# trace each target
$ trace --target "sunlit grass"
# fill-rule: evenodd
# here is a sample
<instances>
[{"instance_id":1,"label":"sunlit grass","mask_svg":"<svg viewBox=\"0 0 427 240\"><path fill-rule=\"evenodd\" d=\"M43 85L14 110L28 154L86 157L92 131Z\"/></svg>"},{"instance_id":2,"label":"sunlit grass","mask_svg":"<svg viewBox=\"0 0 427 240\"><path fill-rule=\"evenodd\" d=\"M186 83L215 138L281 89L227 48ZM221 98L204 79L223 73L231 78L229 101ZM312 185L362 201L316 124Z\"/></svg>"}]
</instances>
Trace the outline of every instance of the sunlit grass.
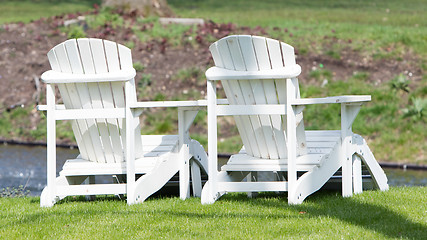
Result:
<instances>
[{"instance_id":1,"label":"sunlit grass","mask_svg":"<svg viewBox=\"0 0 427 240\"><path fill-rule=\"evenodd\" d=\"M5 23L18 22L22 22L27 23L33 20L36 20L42 17L46 17L64 14L65 13L74 13L79 11L82 12L91 10L94 4L100 4L102 0L22 0L16 1L0 0L0 24Z\"/></svg>"},{"instance_id":2,"label":"sunlit grass","mask_svg":"<svg viewBox=\"0 0 427 240\"><path fill-rule=\"evenodd\" d=\"M286 195L262 194L252 199L243 194L228 194L212 205L201 205L199 197L183 201L176 197L151 198L142 204L128 206L125 201L113 197L103 198L88 203L82 198L69 198L51 208L39 208L39 198L0 198L0 235L6 239L23 238L38 239L42 238L71 239L93 238L97 239L140 238L157 239L161 238L172 239L321 239L390 239L394 238L421 239L427 234L427 225L425 219L425 209L419 204L425 201L427 187L391 188L388 192L368 191L350 198L342 198L339 192L322 191L311 196L301 205L288 205Z\"/></svg>"}]
</instances>

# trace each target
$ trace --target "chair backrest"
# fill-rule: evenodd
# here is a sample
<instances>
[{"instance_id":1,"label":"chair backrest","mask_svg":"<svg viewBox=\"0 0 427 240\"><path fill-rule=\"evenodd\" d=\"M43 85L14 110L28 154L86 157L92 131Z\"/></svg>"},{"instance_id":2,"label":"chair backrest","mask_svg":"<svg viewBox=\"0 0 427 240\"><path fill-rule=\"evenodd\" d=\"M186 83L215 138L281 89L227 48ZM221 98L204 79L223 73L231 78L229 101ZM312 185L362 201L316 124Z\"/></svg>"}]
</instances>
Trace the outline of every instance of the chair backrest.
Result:
<instances>
[{"instance_id":1,"label":"chair backrest","mask_svg":"<svg viewBox=\"0 0 427 240\"><path fill-rule=\"evenodd\" d=\"M57 45L48 52L48 57L52 70L65 73L84 74L97 74L117 71L124 69L132 68L132 59L130 49L122 45L107 40L82 38L80 39L71 39ZM125 119L86 119L82 120L72 120L72 127L82 158L95 162L108 163L121 162L125 161ZM125 108L125 97L124 82L113 82L77 83L71 83L57 84L64 104L67 109ZM138 146L142 146L140 137L140 133L136 135L136 157L141 156L142 152ZM136 100L136 91L130 92L132 99ZM139 124L136 131L139 132Z\"/></svg>"},{"instance_id":2,"label":"chair backrest","mask_svg":"<svg viewBox=\"0 0 427 240\"><path fill-rule=\"evenodd\" d=\"M293 47L285 43L275 40L263 37L244 35L234 35L223 38L212 44L209 48L213 57L216 66L227 69L241 71L259 71L284 67L296 64ZM287 158L286 121L286 117L278 115L253 115L249 116L235 116L236 125L241 136L247 154L257 157L269 159L280 159ZM286 79L278 79L274 80L270 79L264 80L254 79L256 80L222 80L222 84L229 103L234 105L275 104L286 104ZM300 122L297 128L297 155L301 155L306 153L306 147L304 127L302 119L302 112L297 118ZM294 85L296 98L300 97L298 82L298 78L292 79Z\"/></svg>"}]
</instances>

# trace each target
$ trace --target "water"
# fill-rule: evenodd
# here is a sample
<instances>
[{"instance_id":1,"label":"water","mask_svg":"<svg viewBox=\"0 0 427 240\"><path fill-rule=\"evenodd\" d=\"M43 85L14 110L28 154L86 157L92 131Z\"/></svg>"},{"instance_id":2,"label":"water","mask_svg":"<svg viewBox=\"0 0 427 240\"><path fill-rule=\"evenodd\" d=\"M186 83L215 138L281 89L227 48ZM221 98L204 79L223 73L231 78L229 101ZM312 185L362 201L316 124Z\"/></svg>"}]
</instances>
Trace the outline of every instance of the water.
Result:
<instances>
[{"instance_id":1,"label":"water","mask_svg":"<svg viewBox=\"0 0 427 240\"><path fill-rule=\"evenodd\" d=\"M11 187L18 188L20 185L25 186L25 190L30 190L30 195L38 197L46 184L46 147L29 147L18 145L0 145L0 190L7 187ZM387 175L389 181L389 185L394 186L427 186L427 172L423 171L392 169L384 169ZM66 160L76 157L79 153L77 149L69 149L57 148L57 174L58 174Z\"/></svg>"}]
</instances>

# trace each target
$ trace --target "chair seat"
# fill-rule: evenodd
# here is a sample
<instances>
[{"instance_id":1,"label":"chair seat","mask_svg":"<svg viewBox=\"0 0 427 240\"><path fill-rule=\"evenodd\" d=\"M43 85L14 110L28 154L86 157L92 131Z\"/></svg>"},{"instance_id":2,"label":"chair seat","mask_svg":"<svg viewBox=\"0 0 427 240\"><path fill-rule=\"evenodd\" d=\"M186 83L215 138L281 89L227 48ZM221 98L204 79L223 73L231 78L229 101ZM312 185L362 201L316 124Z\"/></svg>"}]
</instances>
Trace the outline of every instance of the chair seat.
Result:
<instances>
[{"instance_id":1,"label":"chair seat","mask_svg":"<svg viewBox=\"0 0 427 240\"><path fill-rule=\"evenodd\" d=\"M305 131L307 144L308 154L299 156L297 158L297 171L309 171L316 167L321 166L323 162L327 157L337 146L340 142L340 131L331 130L329 131ZM287 159L266 159L254 157L246 154L245 150L243 148L238 154L232 155L227 164L221 167L221 171L288 171L288 163Z\"/></svg>"},{"instance_id":2,"label":"chair seat","mask_svg":"<svg viewBox=\"0 0 427 240\"><path fill-rule=\"evenodd\" d=\"M143 157L135 159L135 174L144 174L151 171L158 163L164 159L166 159L172 154L177 154L178 144L178 135L141 135L142 141ZM75 159L70 159L66 161L60 174L62 176L96 175L126 174L126 162L112 163L99 163L80 158L79 157Z\"/></svg>"}]
</instances>

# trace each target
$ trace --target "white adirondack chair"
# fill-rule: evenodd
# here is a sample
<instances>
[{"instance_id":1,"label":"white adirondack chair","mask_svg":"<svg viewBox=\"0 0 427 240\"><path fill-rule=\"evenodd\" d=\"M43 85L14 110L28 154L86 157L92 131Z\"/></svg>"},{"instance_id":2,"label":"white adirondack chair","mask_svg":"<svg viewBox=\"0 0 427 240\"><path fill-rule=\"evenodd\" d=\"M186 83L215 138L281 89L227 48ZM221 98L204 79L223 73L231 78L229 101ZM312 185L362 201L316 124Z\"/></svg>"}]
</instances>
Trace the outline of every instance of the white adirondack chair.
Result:
<instances>
[{"instance_id":1,"label":"white adirondack chair","mask_svg":"<svg viewBox=\"0 0 427 240\"><path fill-rule=\"evenodd\" d=\"M64 197L73 195L126 194L128 204L141 202L165 185L179 171L180 196L184 199L190 196L190 164L192 172L193 193L197 196L201 194L201 185L200 168L205 169L207 162L207 157L201 145L197 141L189 139L188 130L197 113L200 102L196 101L166 102L137 102L134 78L135 71L132 65L131 51L126 47L107 40L95 39L72 39L59 44L49 51L48 56L52 69L44 73L41 78L46 84L46 93L47 105L41 105L38 109L47 111L47 185L41 194L41 206L51 206ZM142 109L151 107L178 107L179 135L141 135L139 119ZM55 124L56 120L71 120L73 131L81 154L75 159L67 160L57 178L56 173L56 135ZM109 175L116 179L114 184L97 184L94 176ZM55 86L57 86L62 97L64 105L57 105L55 99Z\"/></svg>"},{"instance_id":2,"label":"white adirondack chair","mask_svg":"<svg viewBox=\"0 0 427 240\"><path fill-rule=\"evenodd\" d=\"M301 69L296 63L293 46L265 37L242 35L224 37L211 45L210 50L216 66L207 70L208 118L208 133L209 179L202 190L202 203L212 203L225 193L234 192L287 191L289 204L299 204L308 196L322 187L338 171L342 167L342 195L348 196L362 191L362 163L368 168L377 187L382 190L388 190L387 178L362 137L353 133L351 126L362 104L371 100L371 96L344 96L321 98L300 98L298 79ZM302 111L305 105L341 103L341 130L333 131L305 131ZM231 156L227 163L218 170L217 147L217 116L226 116L233 115L244 146L239 153ZM216 83L220 79L230 105L219 104L216 98ZM262 181L257 179L256 172L273 172L277 176L276 181Z\"/></svg>"}]
</instances>

